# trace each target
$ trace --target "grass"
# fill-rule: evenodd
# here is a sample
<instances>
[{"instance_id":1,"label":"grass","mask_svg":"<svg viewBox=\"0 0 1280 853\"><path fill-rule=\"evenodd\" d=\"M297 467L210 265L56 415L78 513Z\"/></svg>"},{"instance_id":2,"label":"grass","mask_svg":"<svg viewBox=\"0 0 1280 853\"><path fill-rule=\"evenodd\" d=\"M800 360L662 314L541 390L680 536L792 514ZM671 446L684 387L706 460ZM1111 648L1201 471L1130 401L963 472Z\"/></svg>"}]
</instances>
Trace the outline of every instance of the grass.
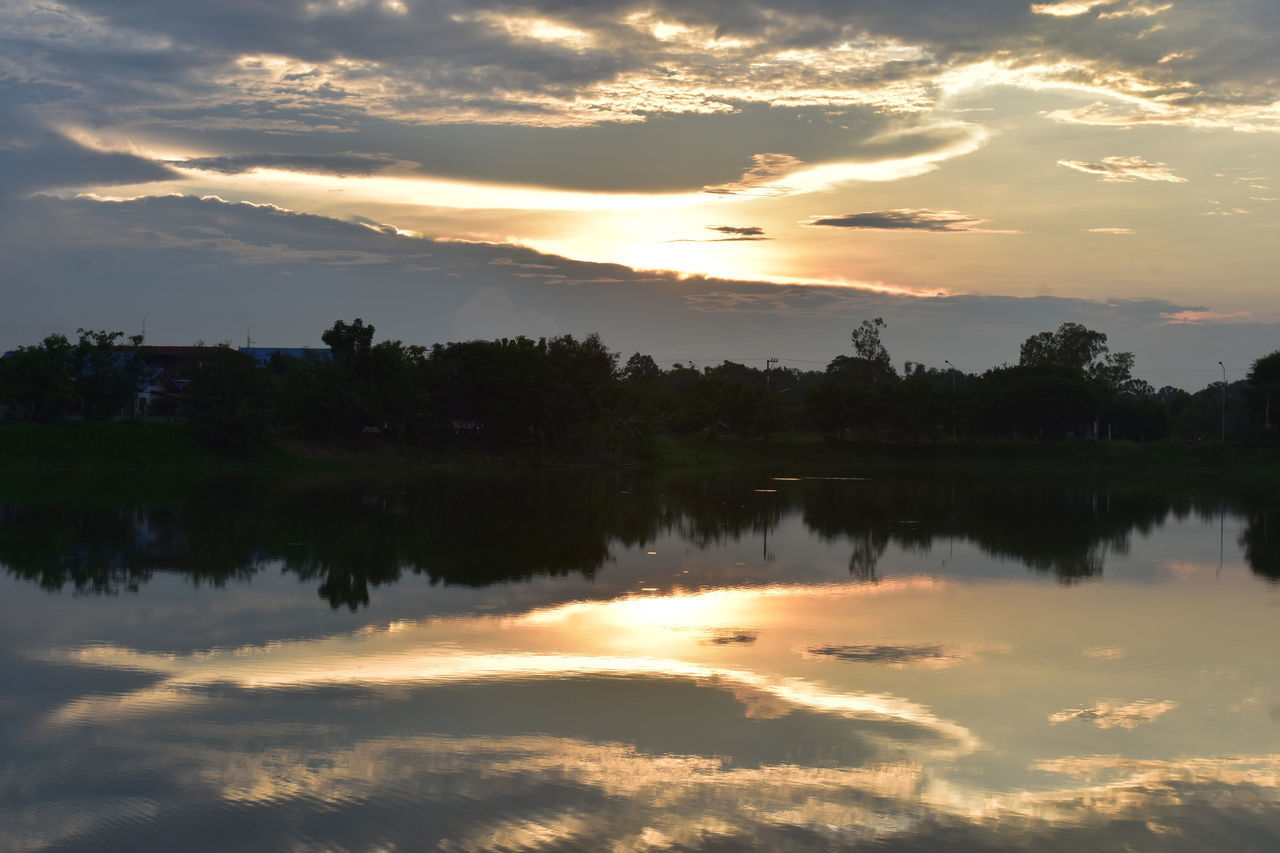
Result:
<instances>
[{"instance_id":1,"label":"grass","mask_svg":"<svg viewBox=\"0 0 1280 853\"><path fill-rule=\"evenodd\" d=\"M230 456L216 451L203 442L188 425L117 421L45 424L23 423L0 423L0 468L14 469L174 467L225 467L229 465L246 465L255 466L288 462L288 456L276 449L264 449L243 457Z\"/></svg>"},{"instance_id":2,"label":"grass","mask_svg":"<svg viewBox=\"0 0 1280 853\"><path fill-rule=\"evenodd\" d=\"M653 463L659 466L741 466L746 465L791 466L800 471L813 472L820 469L835 474L855 474L889 468L925 470L1025 472L1051 474L1113 474L1161 479L1167 476L1248 480L1280 480L1280 444L1273 442L1210 442L1194 446L1177 442L1136 443L1115 441L1027 442L1000 441L978 442L831 442L814 435L794 435L768 441L716 438L663 439Z\"/></svg>"},{"instance_id":3,"label":"grass","mask_svg":"<svg viewBox=\"0 0 1280 853\"><path fill-rule=\"evenodd\" d=\"M442 450L402 448L382 443L326 444L280 441L247 454L226 454L206 445L189 425L128 422L0 423L0 469L15 470L148 468L153 469L340 469L354 466L486 469L544 466L610 466L622 462L657 468L780 466L799 470L851 474L880 468L1043 472L1112 473L1158 477L1171 472L1259 479L1280 479L1280 442L1239 441L1209 442L1194 446L1176 442L1138 444L1118 441L1031 442L832 442L811 434L783 435L770 440L657 436L646 446L643 458L629 460L542 450L532 446L502 447L473 442L457 442Z\"/></svg>"}]
</instances>

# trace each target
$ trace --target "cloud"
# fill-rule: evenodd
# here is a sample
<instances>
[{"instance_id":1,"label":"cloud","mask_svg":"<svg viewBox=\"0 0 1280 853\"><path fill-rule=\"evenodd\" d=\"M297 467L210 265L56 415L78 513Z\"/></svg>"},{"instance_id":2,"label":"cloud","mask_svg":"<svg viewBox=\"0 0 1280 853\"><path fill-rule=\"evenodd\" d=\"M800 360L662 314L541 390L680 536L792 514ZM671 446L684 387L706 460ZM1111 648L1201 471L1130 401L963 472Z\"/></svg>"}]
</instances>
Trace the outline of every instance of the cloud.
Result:
<instances>
[{"instance_id":1,"label":"cloud","mask_svg":"<svg viewBox=\"0 0 1280 853\"><path fill-rule=\"evenodd\" d=\"M736 226L706 226L707 230L719 233L727 236L716 238L699 240L686 238L666 241L672 243L709 243L732 242L754 242L767 241L773 239L766 236L763 228L755 226L740 227Z\"/></svg>"},{"instance_id":2,"label":"cloud","mask_svg":"<svg viewBox=\"0 0 1280 853\"><path fill-rule=\"evenodd\" d=\"M1099 16L1100 20L1105 20L1132 17L1153 17L1168 11L1174 7L1174 3L1150 4L1131 0L1126 8L1102 13Z\"/></svg>"},{"instance_id":3,"label":"cloud","mask_svg":"<svg viewBox=\"0 0 1280 853\"><path fill-rule=\"evenodd\" d=\"M1114 6L1122 0L1061 0L1055 3L1032 4L1031 11L1036 14L1060 17L1077 17L1088 13L1096 9ZM1128 0L1124 8L1101 12L1098 16L1098 20L1110 20L1131 17L1152 17L1174 8L1172 3L1154 5L1137 0Z\"/></svg>"},{"instance_id":4,"label":"cloud","mask_svg":"<svg viewBox=\"0 0 1280 853\"><path fill-rule=\"evenodd\" d=\"M1235 323L1225 344L1209 313L1231 315L1237 308L1165 301L962 295L874 279L847 286L768 283L638 271L621 265L582 262L513 245L434 239L403 234L391 224L365 224L291 212L277 207L175 196L118 201L37 197L0 204L0 252L13 274L0 277L0 350L31 343L51 332L69 333L85 325L132 329L144 313L153 342L175 344L239 338L250 324L257 339L278 346L318 345L318 334L336 319L362 316L388 337L427 345L460 335L492 337L496 328L454 327L455 316L485 287L501 288L510 304L491 291L465 314L478 323L486 315L511 319L501 330L513 333L599 333L612 348L648 352L666 362L695 358L712 362L736 355L745 333L782 356L823 364L846 347L849 326L868 316L884 316L894 331L892 353L935 365L945 358L974 371L1015 357L1024 338L1070 320L1101 331L1138 356L1138 374L1159 364L1244 363L1275 346L1276 326L1260 320Z\"/></svg>"},{"instance_id":5,"label":"cloud","mask_svg":"<svg viewBox=\"0 0 1280 853\"><path fill-rule=\"evenodd\" d=\"M661 0L643 8L562 0L531 0L518 6L487 0L434 2L243 2L197 11L159 0L13 0L0 14L0 75L62 92L47 112L80 126L160 127L280 134L351 131L362 122L567 127L641 123L654 116L732 116L750 104L774 109L869 110L901 117L922 116L937 105L942 81L955 74L1035 88L1053 84L1091 92L1127 106L1110 119L1135 122L1148 113L1192 125L1203 120L1244 129L1280 129L1275 78L1266 60L1277 21L1274 5L1253 0L1183 0L1176 4L1112 0L930 2L910 15L886 2ZM992 63L1003 65L1004 77L969 73Z\"/></svg>"},{"instance_id":6,"label":"cloud","mask_svg":"<svg viewBox=\"0 0 1280 853\"><path fill-rule=\"evenodd\" d=\"M764 229L757 226L706 226L708 230L714 231L725 235L751 237L758 237L764 235Z\"/></svg>"},{"instance_id":7,"label":"cloud","mask_svg":"<svg viewBox=\"0 0 1280 853\"><path fill-rule=\"evenodd\" d=\"M147 183L174 179L176 175L171 169L147 159L126 153L93 151L55 133L44 133L21 144L0 150L0 195L11 195L38 190L90 184L100 186Z\"/></svg>"},{"instance_id":8,"label":"cloud","mask_svg":"<svg viewBox=\"0 0 1280 853\"><path fill-rule=\"evenodd\" d=\"M922 209L894 209L827 217L816 217L804 223L810 226L824 226L855 229L914 231L940 233L997 233L1001 234L1018 233L1013 231L986 229L978 227L988 220L972 217L957 211Z\"/></svg>"},{"instance_id":9,"label":"cloud","mask_svg":"<svg viewBox=\"0 0 1280 853\"><path fill-rule=\"evenodd\" d=\"M753 167L745 172L738 180L725 184L704 187L703 191L710 194L731 195L748 195L771 196L786 194L790 190L776 183L788 175L802 168L806 164L789 154L777 153L761 153L752 155Z\"/></svg>"},{"instance_id":10,"label":"cloud","mask_svg":"<svg viewBox=\"0 0 1280 853\"><path fill-rule=\"evenodd\" d=\"M180 168L214 172L222 174L240 174L259 169L270 169L342 176L368 176L396 168L407 169L418 165L388 155L346 152L331 154L302 154L280 153L243 154L196 158L177 161L167 161L170 165Z\"/></svg>"},{"instance_id":11,"label":"cloud","mask_svg":"<svg viewBox=\"0 0 1280 853\"><path fill-rule=\"evenodd\" d=\"M1092 233L1105 234L1117 236L1130 236L1137 233L1134 229L1123 227L1098 227L1094 228L1084 229L1087 233Z\"/></svg>"},{"instance_id":12,"label":"cloud","mask_svg":"<svg viewBox=\"0 0 1280 853\"><path fill-rule=\"evenodd\" d=\"M1087 106L1050 112L1048 118L1064 123L1106 127L1173 126L1204 130L1223 129L1249 133L1280 132L1280 122L1269 96L1261 96L1267 100L1259 101L1207 97L1204 93L1169 92L1164 98L1144 101L1126 98L1124 104L1096 102Z\"/></svg>"},{"instance_id":13,"label":"cloud","mask_svg":"<svg viewBox=\"0 0 1280 853\"><path fill-rule=\"evenodd\" d=\"M1153 721L1164 714L1179 707L1179 703L1171 700L1157 702L1149 700L1142 700L1131 702L1123 702L1119 700L1102 700L1087 709L1069 709L1050 715L1049 720L1054 724L1075 720L1082 720L1092 722L1099 728L1104 729L1116 728L1133 729L1139 726Z\"/></svg>"},{"instance_id":14,"label":"cloud","mask_svg":"<svg viewBox=\"0 0 1280 853\"><path fill-rule=\"evenodd\" d=\"M1229 312L1221 312L1206 310L1185 310L1181 311L1165 313L1161 315L1169 324L1180 325L1192 325L1241 322L1247 322L1253 319L1253 315L1249 311Z\"/></svg>"},{"instance_id":15,"label":"cloud","mask_svg":"<svg viewBox=\"0 0 1280 853\"><path fill-rule=\"evenodd\" d=\"M685 294L684 301L692 310L713 314L740 315L771 315L781 317L820 317L836 315L853 316L876 305L875 296L890 296L891 286L869 282L860 287L845 288L825 286L771 286L763 288L726 288Z\"/></svg>"},{"instance_id":16,"label":"cloud","mask_svg":"<svg viewBox=\"0 0 1280 853\"><path fill-rule=\"evenodd\" d=\"M1073 160L1058 160L1058 164L1073 170L1096 176L1105 182L1130 182L1138 180L1159 182L1186 183L1187 179L1176 175L1171 171L1166 163L1149 161L1137 156L1110 156L1097 163Z\"/></svg>"},{"instance_id":17,"label":"cloud","mask_svg":"<svg viewBox=\"0 0 1280 853\"><path fill-rule=\"evenodd\" d=\"M1060 0L1060 2L1054 3L1032 4L1030 8L1033 13L1041 15L1047 15L1061 17L1072 17L1082 15L1091 11L1096 8L1113 5L1119 0Z\"/></svg>"},{"instance_id":18,"label":"cloud","mask_svg":"<svg viewBox=\"0 0 1280 853\"><path fill-rule=\"evenodd\" d=\"M47 189L86 184L105 185L136 184L174 179L178 174L164 165L133 153L97 150L32 118L22 104L4 98L3 76L0 72L0 198Z\"/></svg>"}]
</instances>

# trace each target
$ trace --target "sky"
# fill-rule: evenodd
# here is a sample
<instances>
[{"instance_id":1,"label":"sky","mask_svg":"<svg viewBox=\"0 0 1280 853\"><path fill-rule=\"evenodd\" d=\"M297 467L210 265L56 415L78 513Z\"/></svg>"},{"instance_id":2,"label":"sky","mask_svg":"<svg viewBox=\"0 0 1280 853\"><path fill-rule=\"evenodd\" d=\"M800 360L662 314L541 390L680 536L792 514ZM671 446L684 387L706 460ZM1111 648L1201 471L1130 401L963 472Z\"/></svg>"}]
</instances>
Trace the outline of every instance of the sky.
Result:
<instances>
[{"instance_id":1,"label":"sky","mask_svg":"<svg viewBox=\"0 0 1280 853\"><path fill-rule=\"evenodd\" d=\"M975 372L1016 359L1024 338L1071 321L1108 333L1111 349L1135 352L1136 373L1154 384L1198 388L1280 347L1280 135L1280 4L1272 0L684 0L208 0L6 0L0 21L0 349L85 327L145 333L149 344L315 345L334 320L361 317L386 338L418 343L598 332L613 350L703 366L728 360L815 370L850 350L850 329L881 316L891 357Z\"/></svg>"}]
</instances>

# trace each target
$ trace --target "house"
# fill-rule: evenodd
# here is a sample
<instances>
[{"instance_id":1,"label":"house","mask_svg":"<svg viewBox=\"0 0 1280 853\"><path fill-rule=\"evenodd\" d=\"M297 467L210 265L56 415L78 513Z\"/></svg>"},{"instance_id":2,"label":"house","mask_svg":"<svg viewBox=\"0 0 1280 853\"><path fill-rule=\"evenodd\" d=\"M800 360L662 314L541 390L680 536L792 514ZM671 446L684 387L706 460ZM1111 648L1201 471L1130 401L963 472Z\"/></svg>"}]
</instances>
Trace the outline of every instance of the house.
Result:
<instances>
[{"instance_id":1,"label":"house","mask_svg":"<svg viewBox=\"0 0 1280 853\"><path fill-rule=\"evenodd\" d=\"M169 421L184 420L187 415L183 391L190 380L176 379L165 368L157 368L143 381L142 386L134 397L132 416L146 420Z\"/></svg>"},{"instance_id":2,"label":"house","mask_svg":"<svg viewBox=\"0 0 1280 853\"><path fill-rule=\"evenodd\" d=\"M187 415L184 397L184 389L189 383L202 355L217 348L205 346L144 346L139 351L148 370L141 382L130 411L121 412L121 416L160 421L184 420Z\"/></svg>"}]
</instances>

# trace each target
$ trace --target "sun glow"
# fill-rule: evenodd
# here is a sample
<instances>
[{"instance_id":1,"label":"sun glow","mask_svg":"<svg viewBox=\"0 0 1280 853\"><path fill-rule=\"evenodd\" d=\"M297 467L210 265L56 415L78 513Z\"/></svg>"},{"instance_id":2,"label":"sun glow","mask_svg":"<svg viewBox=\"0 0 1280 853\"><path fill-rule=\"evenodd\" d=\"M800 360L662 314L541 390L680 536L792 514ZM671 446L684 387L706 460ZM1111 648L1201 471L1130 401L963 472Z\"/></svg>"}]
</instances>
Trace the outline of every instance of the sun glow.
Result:
<instances>
[{"instance_id":1,"label":"sun glow","mask_svg":"<svg viewBox=\"0 0 1280 853\"><path fill-rule=\"evenodd\" d=\"M859 182L889 182L931 173L947 160L973 152L986 142L987 132L974 124L955 124L952 143L924 153L870 161L836 161L805 163L787 155L756 154L757 165L734 181L712 187L690 187L687 191L647 192L574 189L468 180L399 172L347 176L259 166L231 174L188 165L197 155L168 156L168 165L180 176L175 180L127 186L78 188L83 193L122 199L174 194L270 204L280 208L353 221L390 223L400 235L520 245L573 260L620 265L643 271L792 285L805 284L861 288L891 293L917 294L923 291L889 284L868 284L856 269L797 264L797 255L822 237L802 228L796 211L803 197ZM717 232L714 225L729 223L752 233Z\"/></svg>"},{"instance_id":2,"label":"sun glow","mask_svg":"<svg viewBox=\"0 0 1280 853\"><path fill-rule=\"evenodd\" d=\"M595 45L596 37L592 34L552 19L529 15L519 15L501 14L494 12L480 12L473 18L501 30L511 39L553 43L581 50Z\"/></svg>"},{"instance_id":3,"label":"sun glow","mask_svg":"<svg viewBox=\"0 0 1280 853\"><path fill-rule=\"evenodd\" d=\"M870 161L841 161L804 165L768 181L751 185L750 190L705 192L701 188L680 192L649 193L573 190L537 186L492 183L412 175L384 176L341 176L262 168L231 175L214 174L177 163L171 164L186 176L187 183L229 187L241 192L260 192L292 197L316 198L319 194L337 191L372 203L397 204L456 209L578 211L667 210L780 196L822 192L850 182L888 182L929 173L948 160L978 150L989 134L980 127L965 124L963 137L947 147L917 155Z\"/></svg>"}]
</instances>

